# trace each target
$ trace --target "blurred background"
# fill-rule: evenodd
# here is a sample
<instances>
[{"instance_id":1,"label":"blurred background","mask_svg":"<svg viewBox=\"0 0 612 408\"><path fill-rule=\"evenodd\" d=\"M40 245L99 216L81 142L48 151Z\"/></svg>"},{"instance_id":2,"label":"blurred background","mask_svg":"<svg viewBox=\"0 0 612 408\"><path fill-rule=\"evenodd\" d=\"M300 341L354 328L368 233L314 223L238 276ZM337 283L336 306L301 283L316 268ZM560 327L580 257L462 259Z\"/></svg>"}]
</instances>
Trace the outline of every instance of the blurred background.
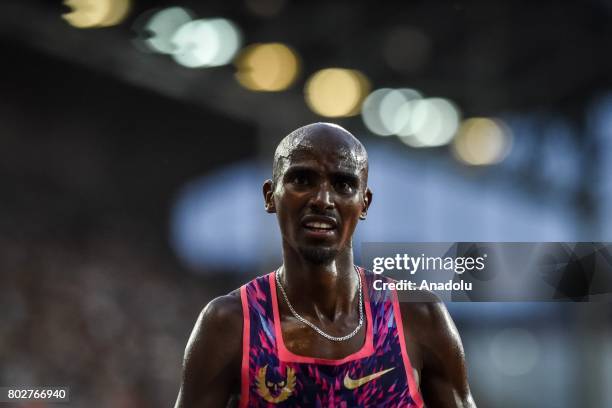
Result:
<instances>
[{"instance_id":1,"label":"blurred background","mask_svg":"<svg viewBox=\"0 0 612 408\"><path fill-rule=\"evenodd\" d=\"M183 349L198 312L208 301L279 265L280 241L274 217L264 213L260 184L270 176L274 146L291 130L316 120L342 124L364 142L370 154L370 184L375 196L367 221L359 226L354 246L359 256L360 242L479 241L612 241L612 1L604 0L540 2L518 1L410 1L388 4L372 1L209 0L71 0L65 1L3 0L0 9L0 385L70 385L72 407L165 407L173 405L179 385ZM479 407L612 407L612 313L608 304L466 303L448 305L463 337L473 393ZM41 402L23 407L46 407Z\"/></svg>"}]
</instances>

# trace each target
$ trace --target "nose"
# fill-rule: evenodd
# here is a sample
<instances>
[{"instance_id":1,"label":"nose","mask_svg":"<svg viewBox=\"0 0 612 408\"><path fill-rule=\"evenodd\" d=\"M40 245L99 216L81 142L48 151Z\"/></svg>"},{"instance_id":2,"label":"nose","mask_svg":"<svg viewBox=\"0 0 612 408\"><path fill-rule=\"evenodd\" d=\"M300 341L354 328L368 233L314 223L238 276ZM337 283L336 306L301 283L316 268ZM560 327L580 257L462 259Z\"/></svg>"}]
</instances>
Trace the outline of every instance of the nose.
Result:
<instances>
[{"instance_id":1,"label":"nose","mask_svg":"<svg viewBox=\"0 0 612 408\"><path fill-rule=\"evenodd\" d=\"M324 182L319 185L319 187L314 194L311 200L311 205L314 209L323 211L326 210L333 209L334 207L333 192L329 183Z\"/></svg>"}]
</instances>

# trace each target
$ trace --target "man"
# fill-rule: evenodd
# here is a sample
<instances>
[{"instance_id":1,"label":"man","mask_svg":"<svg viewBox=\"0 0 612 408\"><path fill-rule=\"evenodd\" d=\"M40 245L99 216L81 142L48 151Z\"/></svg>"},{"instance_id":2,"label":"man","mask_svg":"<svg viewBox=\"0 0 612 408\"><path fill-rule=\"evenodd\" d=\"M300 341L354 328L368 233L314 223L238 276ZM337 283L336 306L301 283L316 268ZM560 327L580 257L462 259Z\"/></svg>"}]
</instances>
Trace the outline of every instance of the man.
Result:
<instances>
[{"instance_id":1,"label":"man","mask_svg":"<svg viewBox=\"0 0 612 408\"><path fill-rule=\"evenodd\" d=\"M276 214L282 235L283 264L278 270L254 280L228 295L214 299L202 311L186 347L183 378L175 408L226 407L231 395L239 395L241 407L442 407L475 407L467 381L463 350L459 336L444 306L431 294L431 302L420 303L410 302L400 304L395 293L372 290L372 274L353 265L352 236L358 220L365 220L373 195L367 186L368 166L367 154L362 144L346 130L334 124L316 123L297 129L282 140L275 153L272 179L264 182L263 191L266 212Z\"/></svg>"}]
</instances>

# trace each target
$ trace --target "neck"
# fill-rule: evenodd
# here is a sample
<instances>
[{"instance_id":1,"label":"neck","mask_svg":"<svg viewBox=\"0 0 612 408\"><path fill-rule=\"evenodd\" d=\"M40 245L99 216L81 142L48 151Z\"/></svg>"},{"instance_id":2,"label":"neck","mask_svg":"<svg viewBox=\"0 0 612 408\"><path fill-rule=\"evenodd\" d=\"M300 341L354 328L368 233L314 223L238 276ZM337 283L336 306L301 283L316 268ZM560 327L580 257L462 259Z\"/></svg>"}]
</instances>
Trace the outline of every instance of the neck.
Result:
<instances>
[{"instance_id":1,"label":"neck","mask_svg":"<svg viewBox=\"0 0 612 408\"><path fill-rule=\"evenodd\" d=\"M349 247L342 251L330 262L322 264L314 264L308 261L291 249L284 248L283 255L283 266L281 270L281 282L294 308L302 315L309 315L318 319L326 319L332 322L340 316L352 315L357 313L358 291L358 275L354 268L352 248Z\"/></svg>"}]
</instances>

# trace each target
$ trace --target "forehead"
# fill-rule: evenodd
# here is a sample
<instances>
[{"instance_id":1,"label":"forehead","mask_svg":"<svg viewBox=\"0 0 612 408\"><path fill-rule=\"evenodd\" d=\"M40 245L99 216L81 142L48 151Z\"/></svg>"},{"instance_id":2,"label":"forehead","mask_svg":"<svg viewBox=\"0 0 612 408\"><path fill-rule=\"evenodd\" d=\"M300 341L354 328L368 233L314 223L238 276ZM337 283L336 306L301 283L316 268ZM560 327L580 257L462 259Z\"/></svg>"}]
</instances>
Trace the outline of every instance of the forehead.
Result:
<instances>
[{"instance_id":1,"label":"forehead","mask_svg":"<svg viewBox=\"0 0 612 408\"><path fill-rule=\"evenodd\" d=\"M363 169L365 165L365 161L355 150L348 147L316 146L305 144L307 145L299 145L289 152L285 158L285 168L296 166L317 167L321 166L325 168L357 173Z\"/></svg>"},{"instance_id":2,"label":"forehead","mask_svg":"<svg viewBox=\"0 0 612 408\"><path fill-rule=\"evenodd\" d=\"M297 129L282 140L275 151L274 170L276 177L290 168L299 166L314 167L319 171L323 170L328 172L337 171L348 172L356 174L360 172L366 178L368 165L367 154L362 144L346 130L336 125L321 123L316 123Z\"/></svg>"}]
</instances>

